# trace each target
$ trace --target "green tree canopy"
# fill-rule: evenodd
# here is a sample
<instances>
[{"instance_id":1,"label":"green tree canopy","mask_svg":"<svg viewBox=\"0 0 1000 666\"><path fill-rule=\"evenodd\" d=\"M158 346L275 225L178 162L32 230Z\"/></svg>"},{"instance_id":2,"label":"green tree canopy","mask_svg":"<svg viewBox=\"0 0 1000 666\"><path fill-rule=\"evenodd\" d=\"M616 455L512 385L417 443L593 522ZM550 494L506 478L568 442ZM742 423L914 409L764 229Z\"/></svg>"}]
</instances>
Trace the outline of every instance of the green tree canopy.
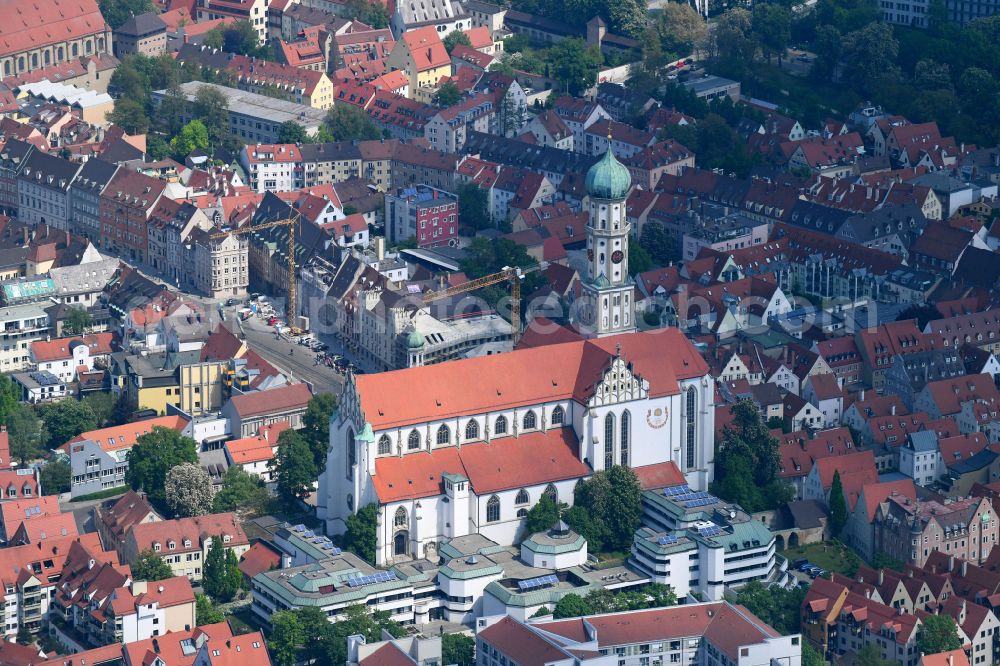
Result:
<instances>
[{"instance_id":1,"label":"green tree canopy","mask_svg":"<svg viewBox=\"0 0 1000 666\"><path fill-rule=\"evenodd\" d=\"M329 141L372 140L381 138L382 134L378 128L363 109L350 104L335 105L329 112L324 125L321 129L320 140Z\"/></svg>"},{"instance_id":2,"label":"green tree canopy","mask_svg":"<svg viewBox=\"0 0 1000 666\"><path fill-rule=\"evenodd\" d=\"M19 402L7 418L7 424L9 448L11 457L19 462L22 467L31 461L41 457L43 452L43 445L47 440L43 423L29 405Z\"/></svg>"},{"instance_id":3,"label":"green tree canopy","mask_svg":"<svg viewBox=\"0 0 1000 666\"><path fill-rule=\"evenodd\" d=\"M453 81L448 81L439 87L437 91L434 95L433 101L438 107L445 108L455 105L461 100L462 94L457 85Z\"/></svg>"},{"instance_id":4,"label":"green tree canopy","mask_svg":"<svg viewBox=\"0 0 1000 666\"><path fill-rule=\"evenodd\" d=\"M761 47L763 52L769 63L773 55L777 56L778 65L780 68L784 52L788 48L791 38L791 23L792 17L789 9L779 4L766 3L753 6L751 22L752 30Z\"/></svg>"},{"instance_id":5,"label":"green tree canopy","mask_svg":"<svg viewBox=\"0 0 1000 666\"><path fill-rule=\"evenodd\" d=\"M212 512L236 512L245 516L259 515L265 511L269 500L269 495L263 481L255 475L250 475L239 465L233 465L228 468L221 487L213 498Z\"/></svg>"},{"instance_id":6,"label":"green tree canopy","mask_svg":"<svg viewBox=\"0 0 1000 666\"><path fill-rule=\"evenodd\" d=\"M361 508L355 513L348 516L346 523L346 530L343 542L345 548L351 551L370 564L374 564L376 559L378 517L378 504L372 503Z\"/></svg>"},{"instance_id":7,"label":"green tree canopy","mask_svg":"<svg viewBox=\"0 0 1000 666\"><path fill-rule=\"evenodd\" d=\"M599 470L589 480L578 482L574 492L574 508L565 513L564 520L590 542L592 538L606 550L627 551L632 545L634 534L641 522L641 489L634 471L626 466L616 465L607 470ZM592 542L588 548L596 549Z\"/></svg>"},{"instance_id":8,"label":"green tree canopy","mask_svg":"<svg viewBox=\"0 0 1000 666\"><path fill-rule=\"evenodd\" d=\"M268 50L259 46L259 36L257 30L246 20L240 20L218 26L207 32L204 38L204 44L209 47L219 49L225 52L254 57L264 57L268 56Z\"/></svg>"},{"instance_id":9,"label":"green tree canopy","mask_svg":"<svg viewBox=\"0 0 1000 666\"><path fill-rule=\"evenodd\" d=\"M653 262L651 256L643 247L639 242L631 242L629 245L629 272L634 275L648 271L653 267Z\"/></svg>"},{"instance_id":10,"label":"green tree canopy","mask_svg":"<svg viewBox=\"0 0 1000 666\"><path fill-rule=\"evenodd\" d=\"M183 436L176 430L155 426L152 431L138 437L136 443L127 455L129 465L126 474L126 482L135 490L144 490L150 501L161 507L166 506L165 483L169 471L172 467L185 463L198 463L197 444L193 439Z\"/></svg>"},{"instance_id":11,"label":"green tree canopy","mask_svg":"<svg viewBox=\"0 0 1000 666\"><path fill-rule=\"evenodd\" d=\"M314 459L314 454L304 436L295 430L285 430L279 435L276 455L269 463L270 468L277 472L277 487L279 494L287 498L301 498L310 493L318 476L318 472Z\"/></svg>"},{"instance_id":12,"label":"green tree canopy","mask_svg":"<svg viewBox=\"0 0 1000 666\"><path fill-rule=\"evenodd\" d=\"M92 392L82 399L81 402L88 406L94 414L98 427L106 427L113 424L109 422L114 409L115 401L115 397L111 392L101 392Z\"/></svg>"},{"instance_id":13,"label":"green tree canopy","mask_svg":"<svg viewBox=\"0 0 1000 666\"><path fill-rule=\"evenodd\" d=\"M306 133L305 127L293 120L287 120L279 128L277 138L279 143L292 143L301 144L310 142L310 138Z\"/></svg>"},{"instance_id":14,"label":"green tree canopy","mask_svg":"<svg viewBox=\"0 0 1000 666\"><path fill-rule=\"evenodd\" d=\"M0 374L0 423L8 424L8 420L12 413L20 407L21 390L18 384L13 381L8 374Z\"/></svg>"},{"instance_id":15,"label":"green tree canopy","mask_svg":"<svg viewBox=\"0 0 1000 666\"><path fill-rule=\"evenodd\" d=\"M268 639L268 647L274 662L275 666L295 666L298 659L298 654L304 643L304 631L296 610L285 610L274 613L271 617L271 623L272 631Z\"/></svg>"},{"instance_id":16,"label":"green tree canopy","mask_svg":"<svg viewBox=\"0 0 1000 666\"><path fill-rule=\"evenodd\" d=\"M322 471L325 467L330 438L329 427L330 419L337 405L337 400L335 395L331 393L319 393L312 397L303 416L303 428L301 432L305 438L313 455L314 462L318 471Z\"/></svg>"},{"instance_id":17,"label":"green tree canopy","mask_svg":"<svg viewBox=\"0 0 1000 666\"><path fill-rule=\"evenodd\" d=\"M62 460L50 460L40 469L40 480L42 491L44 495L57 495L69 491L71 486L71 469L69 463Z\"/></svg>"},{"instance_id":18,"label":"green tree canopy","mask_svg":"<svg viewBox=\"0 0 1000 666\"><path fill-rule=\"evenodd\" d=\"M962 641L958 633L958 628L953 618L944 614L930 615L924 618L917 638L918 650L924 654L936 654L956 650L962 647Z\"/></svg>"},{"instance_id":19,"label":"green tree canopy","mask_svg":"<svg viewBox=\"0 0 1000 666\"><path fill-rule=\"evenodd\" d=\"M830 531L832 535L839 535L846 524L848 516L848 511L847 504L839 471L835 471L830 492L829 506L830 508Z\"/></svg>"},{"instance_id":20,"label":"green tree canopy","mask_svg":"<svg viewBox=\"0 0 1000 666\"><path fill-rule=\"evenodd\" d=\"M153 582L173 577L173 572L170 566L155 552L151 550L144 550L138 554L136 560L131 567L133 578L137 580Z\"/></svg>"},{"instance_id":21,"label":"green tree canopy","mask_svg":"<svg viewBox=\"0 0 1000 666\"><path fill-rule=\"evenodd\" d=\"M46 406L41 410L43 423L48 434L48 447L53 448L63 445L71 439L84 432L96 429L98 425L97 418L89 404L83 401L71 400L64 400Z\"/></svg>"},{"instance_id":22,"label":"green tree canopy","mask_svg":"<svg viewBox=\"0 0 1000 666\"><path fill-rule=\"evenodd\" d=\"M124 24L130 17L154 11L154 8L151 0L100 0L99 4L99 8L106 21L112 30L116 30Z\"/></svg>"},{"instance_id":23,"label":"green tree canopy","mask_svg":"<svg viewBox=\"0 0 1000 666\"><path fill-rule=\"evenodd\" d=\"M221 607L213 602L210 598L202 594L195 594L196 606L196 622L197 626L202 626L210 624L216 624L225 620L225 615Z\"/></svg>"},{"instance_id":24,"label":"green tree canopy","mask_svg":"<svg viewBox=\"0 0 1000 666\"><path fill-rule=\"evenodd\" d=\"M212 543L204 562L202 585L206 593L216 601L226 602L232 600L240 589L242 582L242 574L238 567L238 561L233 550L225 546L222 535L217 535L212 539Z\"/></svg>"},{"instance_id":25,"label":"green tree canopy","mask_svg":"<svg viewBox=\"0 0 1000 666\"><path fill-rule=\"evenodd\" d=\"M737 594L736 603L744 606L782 634L791 634L800 632L800 608L805 595L805 590L798 588L790 590L780 586L768 587L759 581L751 581Z\"/></svg>"},{"instance_id":26,"label":"green tree canopy","mask_svg":"<svg viewBox=\"0 0 1000 666\"><path fill-rule=\"evenodd\" d=\"M475 640L471 637L465 634L457 633L449 633L442 636L442 664L454 664L458 666L474 666L476 662L475 657Z\"/></svg>"},{"instance_id":27,"label":"green tree canopy","mask_svg":"<svg viewBox=\"0 0 1000 666\"><path fill-rule=\"evenodd\" d=\"M465 32L458 30L454 30L443 38L444 45L449 55L458 44L471 47L472 45L470 38Z\"/></svg>"},{"instance_id":28,"label":"green tree canopy","mask_svg":"<svg viewBox=\"0 0 1000 666\"><path fill-rule=\"evenodd\" d=\"M94 325L94 319L88 310L84 307L77 306L68 308L66 315L63 321L63 331L68 335L77 335L85 333L91 327Z\"/></svg>"},{"instance_id":29,"label":"green tree canopy","mask_svg":"<svg viewBox=\"0 0 1000 666\"><path fill-rule=\"evenodd\" d=\"M598 71L603 63L603 58L598 46L588 46L584 40L579 38L567 38L558 42L551 47L548 53L552 68L549 74L562 84L564 91L574 96L578 96L596 83Z\"/></svg>"},{"instance_id":30,"label":"green tree canopy","mask_svg":"<svg viewBox=\"0 0 1000 666\"><path fill-rule=\"evenodd\" d=\"M525 529L526 536L541 532L545 532L554 527L559 522L561 510L565 508L565 505L561 505L554 500L551 495L544 492L538 502L530 509L526 518Z\"/></svg>"},{"instance_id":31,"label":"green tree canopy","mask_svg":"<svg viewBox=\"0 0 1000 666\"><path fill-rule=\"evenodd\" d=\"M182 127L177 135L172 138L170 142L170 147L175 157L182 162L190 154L196 150L206 151L209 147L209 142L208 129L201 120L196 119L191 121Z\"/></svg>"},{"instance_id":32,"label":"green tree canopy","mask_svg":"<svg viewBox=\"0 0 1000 666\"><path fill-rule=\"evenodd\" d=\"M731 425L727 426L715 458L716 478L712 486L713 492L724 499L737 503L747 511L752 512L775 507L790 500L792 495L789 485L777 477L780 465L779 444L763 421L755 404L749 400L740 400L732 408L734 419Z\"/></svg>"},{"instance_id":33,"label":"green tree canopy","mask_svg":"<svg viewBox=\"0 0 1000 666\"><path fill-rule=\"evenodd\" d=\"M554 609L553 614L554 619L559 619L584 616L593 614L593 610L584 598L574 593L569 593L561 598L557 603Z\"/></svg>"},{"instance_id":34,"label":"green tree canopy","mask_svg":"<svg viewBox=\"0 0 1000 666\"><path fill-rule=\"evenodd\" d=\"M166 503L175 517L187 517L205 515L211 511L213 502L213 490L211 480L204 468L197 464L189 463L183 463L173 467L168 471L164 489Z\"/></svg>"},{"instance_id":35,"label":"green tree canopy","mask_svg":"<svg viewBox=\"0 0 1000 666\"><path fill-rule=\"evenodd\" d=\"M196 92L192 108L195 119L200 120L206 129L208 136L209 146L213 148L221 146L229 136L230 126L228 104L227 98L218 90L206 85L201 85Z\"/></svg>"},{"instance_id":36,"label":"green tree canopy","mask_svg":"<svg viewBox=\"0 0 1000 666\"><path fill-rule=\"evenodd\" d=\"M456 193L459 199L459 223L465 230L473 232L489 228L493 226L489 210L489 193L474 183L460 183L456 189Z\"/></svg>"}]
</instances>

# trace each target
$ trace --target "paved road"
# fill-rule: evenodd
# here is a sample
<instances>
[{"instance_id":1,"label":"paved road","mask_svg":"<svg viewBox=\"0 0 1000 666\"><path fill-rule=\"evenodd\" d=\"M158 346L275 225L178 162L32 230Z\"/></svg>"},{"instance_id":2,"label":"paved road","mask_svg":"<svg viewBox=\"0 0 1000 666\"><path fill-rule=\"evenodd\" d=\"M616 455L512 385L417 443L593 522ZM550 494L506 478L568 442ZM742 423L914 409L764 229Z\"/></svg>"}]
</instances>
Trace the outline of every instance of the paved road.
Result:
<instances>
[{"instance_id":1,"label":"paved road","mask_svg":"<svg viewBox=\"0 0 1000 666\"><path fill-rule=\"evenodd\" d=\"M242 323L245 337L250 347L278 369L290 374L297 380L312 383L314 393L330 392L339 395L345 379L332 368L322 365L314 365L315 353L303 346L280 339L275 339L274 331L258 318L253 317Z\"/></svg>"}]
</instances>

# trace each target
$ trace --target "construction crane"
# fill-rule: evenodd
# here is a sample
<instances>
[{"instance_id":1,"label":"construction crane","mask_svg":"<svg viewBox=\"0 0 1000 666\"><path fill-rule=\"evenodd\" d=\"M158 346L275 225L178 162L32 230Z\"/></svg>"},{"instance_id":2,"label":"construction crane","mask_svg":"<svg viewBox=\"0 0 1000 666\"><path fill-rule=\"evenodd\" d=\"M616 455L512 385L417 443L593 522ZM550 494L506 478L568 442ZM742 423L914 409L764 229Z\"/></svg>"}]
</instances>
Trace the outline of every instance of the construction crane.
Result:
<instances>
[{"instance_id":1,"label":"construction crane","mask_svg":"<svg viewBox=\"0 0 1000 666\"><path fill-rule=\"evenodd\" d=\"M298 224L300 215L296 214L292 217L256 225L249 225L213 234L209 237L214 240L222 239L232 236L241 236L278 227L288 227L288 268L289 276L287 306L287 325L295 331L296 305L296 273L295 250L295 231Z\"/></svg>"},{"instance_id":2,"label":"construction crane","mask_svg":"<svg viewBox=\"0 0 1000 666\"><path fill-rule=\"evenodd\" d=\"M456 295L466 293L497 284L507 282L511 285L511 323L513 330L513 340L516 345L521 333L521 293L520 286L525 275L545 267L543 263L527 268L514 267L506 266L496 273L471 280L462 284L426 294L422 297L425 304L444 299Z\"/></svg>"}]
</instances>

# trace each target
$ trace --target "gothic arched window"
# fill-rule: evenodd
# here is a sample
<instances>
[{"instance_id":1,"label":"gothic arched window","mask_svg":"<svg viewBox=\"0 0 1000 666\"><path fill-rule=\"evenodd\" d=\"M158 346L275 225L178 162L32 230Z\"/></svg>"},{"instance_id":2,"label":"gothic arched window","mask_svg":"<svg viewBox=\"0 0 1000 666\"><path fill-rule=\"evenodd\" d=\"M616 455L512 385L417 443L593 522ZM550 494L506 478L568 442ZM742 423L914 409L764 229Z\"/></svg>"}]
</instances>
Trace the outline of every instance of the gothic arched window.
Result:
<instances>
[{"instance_id":1,"label":"gothic arched window","mask_svg":"<svg viewBox=\"0 0 1000 666\"><path fill-rule=\"evenodd\" d=\"M537 419L534 411L529 411L523 416L522 424L523 430L534 430L537 426Z\"/></svg>"},{"instance_id":2,"label":"gothic arched window","mask_svg":"<svg viewBox=\"0 0 1000 666\"><path fill-rule=\"evenodd\" d=\"M625 466L629 466L630 442L630 428L631 424L630 419L630 412L626 410L621 414L620 433L620 463Z\"/></svg>"},{"instance_id":3,"label":"gothic arched window","mask_svg":"<svg viewBox=\"0 0 1000 666\"><path fill-rule=\"evenodd\" d=\"M500 501L498 497L494 495L487 501L486 517L486 521L490 523L500 521Z\"/></svg>"},{"instance_id":4,"label":"gothic arched window","mask_svg":"<svg viewBox=\"0 0 1000 666\"><path fill-rule=\"evenodd\" d=\"M408 437L408 450L414 450L420 448L420 436L417 430L413 429Z\"/></svg>"},{"instance_id":5,"label":"gothic arched window","mask_svg":"<svg viewBox=\"0 0 1000 666\"><path fill-rule=\"evenodd\" d=\"M388 435L384 434L380 437L378 444L378 455L386 455L391 453L391 441Z\"/></svg>"},{"instance_id":6,"label":"gothic arched window","mask_svg":"<svg viewBox=\"0 0 1000 666\"><path fill-rule=\"evenodd\" d=\"M551 423L554 425L563 425L565 417L565 412L561 406L556 406L553 410L551 416Z\"/></svg>"},{"instance_id":7,"label":"gothic arched window","mask_svg":"<svg viewBox=\"0 0 1000 666\"><path fill-rule=\"evenodd\" d=\"M614 448L615 426L615 419L614 414L608 413L605 418L604 446L605 460L605 469L610 469L614 463Z\"/></svg>"},{"instance_id":8,"label":"gothic arched window","mask_svg":"<svg viewBox=\"0 0 1000 666\"><path fill-rule=\"evenodd\" d=\"M495 421L494 434L498 435L507 434L507 418L504 416L498 416Z\"/></svg>"},{"instance_id":9,"label":"gothic arched window","mask_svg":"<svg viewBox=\"0 0 1000 666\"><path fill-rule=\"evenodd\" d=\"M466 425L465 434L466 439L475 439L479 437L479 426L478 422L474 420L470 420Z\"/></svg>"},{"instance_id":10,"label":"gothic arched window","mask_svg":"<svg viewBox=\"0 0 1000 666\"><path fill-rule=\"evenodd\" d=\"M436 443L440 445L448 444L450 440L450 430L447 425L442 424L437 430Z\"/></svg>"}]
</instances>

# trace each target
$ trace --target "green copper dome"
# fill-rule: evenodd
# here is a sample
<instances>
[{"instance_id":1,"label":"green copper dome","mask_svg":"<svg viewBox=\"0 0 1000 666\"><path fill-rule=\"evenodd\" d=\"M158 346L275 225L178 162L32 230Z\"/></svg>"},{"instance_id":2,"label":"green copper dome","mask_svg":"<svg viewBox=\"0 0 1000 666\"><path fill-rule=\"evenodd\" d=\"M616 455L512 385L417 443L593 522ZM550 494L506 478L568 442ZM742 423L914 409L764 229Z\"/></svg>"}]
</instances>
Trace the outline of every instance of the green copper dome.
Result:
<instances>
[{"instance_id":1,"label":"green copper dome","mask_svg":"<svg viewBox=\"0 0 1000 666\"><path fill-rule=\"evenodd\" d=\"M408 335L407 340L407 347L411 349L415 349L423 347L425 343L424 335L423 337L416 329L412 329Z\"/></svg>"},{"instance_id":2,"label":"green copper dome","mask_svg":"<svg viewBox=\"0 0 1000 666\"><path fill-rule=\"evenodd\" d=\"M602 199L624 199L627 195L631 186L631 177L626 167L620 163L609 149L601 160L592 166L588 171L586 177L586 186L590 196Z\"/></svg>"}]
</instances>

